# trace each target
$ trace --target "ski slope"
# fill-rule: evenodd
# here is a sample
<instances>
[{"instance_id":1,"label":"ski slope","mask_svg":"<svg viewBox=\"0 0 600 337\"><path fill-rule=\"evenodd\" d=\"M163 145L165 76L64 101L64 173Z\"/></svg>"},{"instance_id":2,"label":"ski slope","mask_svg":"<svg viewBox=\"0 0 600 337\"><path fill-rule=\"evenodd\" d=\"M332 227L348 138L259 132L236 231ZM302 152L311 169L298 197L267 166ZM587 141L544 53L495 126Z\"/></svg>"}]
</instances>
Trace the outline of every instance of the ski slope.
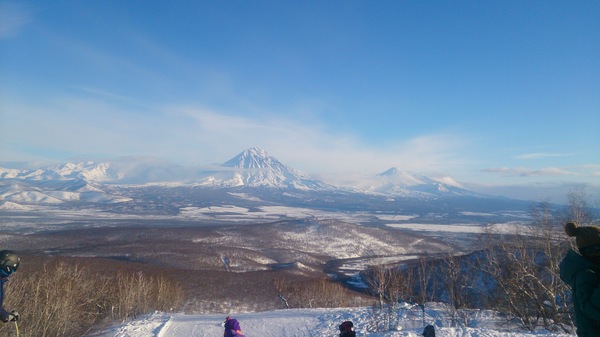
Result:
<instances>
[{"instance_id":1,"label":"ski slope","mask_svg":"<svg viewBox=\"0 0 600 337\"><path fill-rule=\"evenodd\" d=\"M229 316L237 318L246 337L333 337L338 336L337 326L344 320L350 320L354 322L357 336L380 337L420 337L423 330L421 322L410 317L405 317L399 325L406 324L413 327L406 327L398 326L396 331L378 332L368 332L367 327L372 320L371 310L367 308L345 308L341 309L294 309L255 313L243 313ZM224 314L216 315L196 315L174 314L156 312L126 323L108 328L101 332L91 335L87 337L202 337L212 336L219 337L223 336L223 322L228 315ZM544 331L534 333L526 332L508 332L491 329L493 317L482 312L477 319L476 326L467 328L436 327L436 337L565 337L574 335L551 333ZM431 323L436 323L436 314L442 314L428 311L427 316Z\"/></svg>"}]
</instances>

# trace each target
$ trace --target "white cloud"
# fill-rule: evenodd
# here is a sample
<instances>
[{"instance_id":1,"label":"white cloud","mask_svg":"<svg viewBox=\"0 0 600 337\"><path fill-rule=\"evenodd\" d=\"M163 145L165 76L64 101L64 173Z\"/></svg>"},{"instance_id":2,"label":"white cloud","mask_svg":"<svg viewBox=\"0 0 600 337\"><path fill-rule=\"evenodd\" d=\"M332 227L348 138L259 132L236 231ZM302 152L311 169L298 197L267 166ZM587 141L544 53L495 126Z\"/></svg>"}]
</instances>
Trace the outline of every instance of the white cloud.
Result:
<instances>
[{"instance_id":1,"label":"white cloud","mask_svg":"<svg viewBox=\"0 0 600 337\"><path fill-rule=\"evenodd\" d=\"M266 113L246 116L229 114L195 106L149 107L99 89L85 89L87 96L57 98L40 106L22 102L4 103L5 111L0 117L3 127L5 155L28 151L51 154L60 153L81 157L87 157L154 156L185 165L199 165L226 161L248 147L259 146L283 162L306 173L322 172L359 171L378 173L392 167L423 172L437 170L462 163L458 153L464 144L462 139L451 134L427 135L374 147L365 145L364 141L354 135L333 132L317 119L299 121Z\"/></svg>"},{"instance_id":2,"label":"white cloud","mask_svg":"<svg viewBox=\"0 0 600 337\"><path fill-rule=\"evenodd\" d=\"M247 117L226 115L206 109L184 108L181 112L195 121L199 137L198 141L208 144L212 143L218 154L231 156L250 146L259 146L285 163L306 172L343 171L350 169L375 173L381 172L393 166L408 170L422 171L439 170L462 162L457 153L464 144L463 140L451 134L429 135L403 140L377 147L366 146L364 141L354 135L335 133L318 121L307 122L280 118L268 115Z\"/></svg>"}]
</instances>

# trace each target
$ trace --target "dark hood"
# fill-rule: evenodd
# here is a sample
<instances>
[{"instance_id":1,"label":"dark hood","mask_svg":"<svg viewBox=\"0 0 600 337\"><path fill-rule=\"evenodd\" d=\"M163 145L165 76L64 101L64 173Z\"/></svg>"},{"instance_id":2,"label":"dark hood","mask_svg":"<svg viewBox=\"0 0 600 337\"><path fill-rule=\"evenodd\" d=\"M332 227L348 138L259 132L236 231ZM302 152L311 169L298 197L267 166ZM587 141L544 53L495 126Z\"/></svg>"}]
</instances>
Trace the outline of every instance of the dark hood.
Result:
<instances>
[{"instance_id":1,"label":"dark hood","mask_svg":"<svg viewBox=\"0 0 600 337\"><path fill-rule=\"evenodd\" d=\"M224 326L226 327L224 328L236 330L241 330L240 327L239 322L235 319L230 319L226 321Z\"/></svg>"}]
</instances>

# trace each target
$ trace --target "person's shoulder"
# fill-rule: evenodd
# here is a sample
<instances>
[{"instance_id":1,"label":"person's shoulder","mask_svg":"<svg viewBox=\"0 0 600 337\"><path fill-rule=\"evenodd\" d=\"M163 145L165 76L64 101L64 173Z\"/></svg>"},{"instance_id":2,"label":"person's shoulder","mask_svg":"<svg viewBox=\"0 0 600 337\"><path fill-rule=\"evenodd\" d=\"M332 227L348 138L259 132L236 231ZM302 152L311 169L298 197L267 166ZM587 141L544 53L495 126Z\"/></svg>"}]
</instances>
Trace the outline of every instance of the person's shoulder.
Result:
<instances>
[{"instance_id":1,"label":"person's shoulder","mask_svg":"<svg viewBox=\"0 0 600 337\"><path fill-rule=\"evenodd\" d=\"M586 269L581 271L576 275L576 284L579 285L600 285L600 274L596 273L594 270L590 269Z\"/></svg>"}]
</instances>

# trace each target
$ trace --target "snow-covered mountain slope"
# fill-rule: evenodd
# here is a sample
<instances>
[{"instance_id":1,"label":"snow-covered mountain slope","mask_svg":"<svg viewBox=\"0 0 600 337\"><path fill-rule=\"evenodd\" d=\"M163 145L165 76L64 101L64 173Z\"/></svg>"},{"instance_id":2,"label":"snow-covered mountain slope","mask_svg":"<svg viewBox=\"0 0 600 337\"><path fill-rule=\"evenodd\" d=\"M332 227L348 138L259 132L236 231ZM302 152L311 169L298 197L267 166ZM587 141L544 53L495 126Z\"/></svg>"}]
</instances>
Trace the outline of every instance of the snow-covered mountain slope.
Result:
<instances>
[{"instance_id":1,"label":"snow-covered mountain slope","mask_svg":"<svg viewBox=\"0 0 600 337\"><path fill-rule=\"evenodd\" d=\"M114 181L123 178L124 173L113 169L111 164L106 162L100 163L88 161L80 163L65 163L41 168L31 169L9 169L0 167L0 179L17 179L33 181L33 180L40 181L60 180L79 179L88 181L99 182Z\"/></svg>"},{"instance_id":2,"label":"snow-covered mountain slope","mask_svg":"<svg viewBox=\"0 0 600 337\"><path fill-rule=\"evenodd\" d=\"M242 152L225 163L221 165L217 172L211 172L209 176L202 179L200 185L204 186L221 187L261 187L283 189L308 190L329 190L333 188L320 181L310 179L309 177L282 163L262 149L254 147Z\"/></svg>"},{"instance_id":3,"label":"snow-covered mountain slope","mask_svg":"<svg viewBox=\"0 0 600 337\"><path fill-rule=\"evenodd\" d=\"M370 193L393 196L408 197L436 197L459 196L476 196L477 194L466 189L449 177L445 177L438 179L432 178L412 172L399 170L395 167L374 176L365 179L356 185L357 189L366 193Z\"/></svg>"},{"instance_id":4,"label":"snow-covered mountain slope","mask_svg":"<svg viewBox=\"0 0 600 337\"><path fill-rule=\"evenodd\" d=\"M61 204L65 202L106 203L112 203L128 201L131 198L111 194L103 190L103 186L97 183L87 181L80 178L74 178L70 179L60 175L55 179L49 179L48 177L54 174L45 172L47 173L36 172L36 175L26 174L20 178L0 179L0 204L8 202L24 205L43 204ZM12 209L17 209L13 204Z\"/></svg>"}]
</instances>

